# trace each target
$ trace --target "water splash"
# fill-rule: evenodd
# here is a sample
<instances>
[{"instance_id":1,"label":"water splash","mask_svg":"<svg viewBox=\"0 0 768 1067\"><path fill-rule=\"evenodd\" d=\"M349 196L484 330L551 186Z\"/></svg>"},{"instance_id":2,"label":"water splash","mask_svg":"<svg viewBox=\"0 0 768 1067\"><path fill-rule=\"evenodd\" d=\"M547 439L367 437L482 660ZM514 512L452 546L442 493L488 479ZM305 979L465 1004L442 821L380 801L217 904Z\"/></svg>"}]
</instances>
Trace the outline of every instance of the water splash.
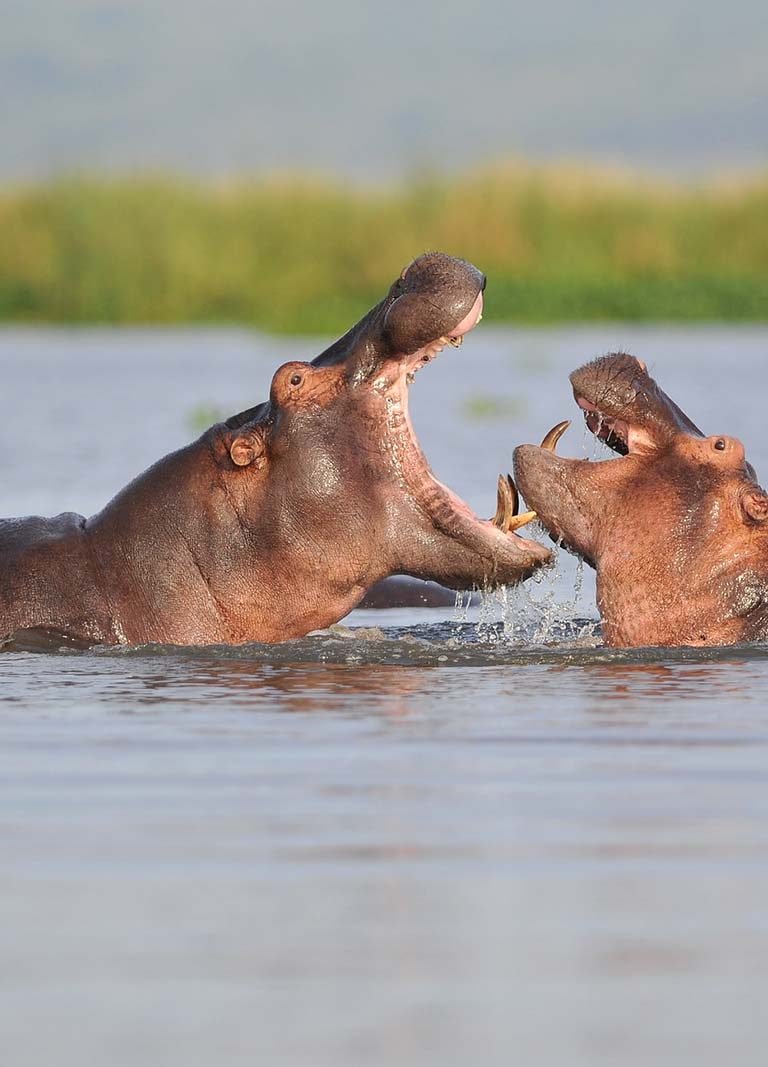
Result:
<instances>
[{"instance_id":1,"label":"water splash","mask_svg":"<svg viewBox=\"0 0 768 1067\"><path fill-rule=\"evenodd\" d=\"M469 610L473 602L473 595L472 591L465 591L457 590L455 599L453 620L458 623L467 623L469 620Z\"/></svg>"},{"instance_id":2,"label":"water splash","mask_svg":"<svg viewBox=\"0 0 768 1067\"><path fill-rule=\"evenodd\" d=\"M562 554L557 554L549 567L543 568L521 585L484 591L481 596L476 623L478 640L489 643L502 642L506 644L546 645L563 640L594 642L599 638L599 620L595 618L580 618L584 573L584 561L577 561L571 591L567 592L566 576Z\"/></svg>"},{"instance_id":3,"label":"water splash","mask_svg":"<svg viewBox=\"0 0 768 1067\"><path fill-rule=\"evenodd\" d=\"M596 636L584 639L585 628L594 625L587 620L575 618L564 624L560 638L552 644L512 643L506 639L504 623L488 624L482 636L474 623L460 624L446 621L402 627L340 627L276 645L252 644L233 646L180 646L166 645L85 647L80 643L68 642L60 632L37 630L20 631L1 644L0 649L7 656L50 655L82 658L85 670L95 669L96 660L124 662L137 658L169 658L188 664L192 673L200 663L237 661L286 668L304 664L335 665L353 670L364 665L431 667L485 667L547 665L566 667L613 666L624 672L628 665L737 662L768 659L768 644L759 642L736 646L614 649L604 647Z\"/></svg>"},{"instance_id":4,"label":"water splash","mask_svg":"<svg viewBox=\"0 0 768 1067\"><path fill-rule=\"evenodd\" d=\"M480 640L546 645L565 639L593 643L600 638L599 618L578 619L584 583L584 560L576 558L571 591L567 592L569 578L565 561L571 558L563 552L562 541L557 541L554 561L549 567L541 568L527 581L516 587L483 592L477 624ZM582 429L581 452L589 461L602 461L615 455L607 445L591 432L585 422ZM533 524L529 535L546 542L547 532L540 524Z\"/></svg>"}]
</instances>

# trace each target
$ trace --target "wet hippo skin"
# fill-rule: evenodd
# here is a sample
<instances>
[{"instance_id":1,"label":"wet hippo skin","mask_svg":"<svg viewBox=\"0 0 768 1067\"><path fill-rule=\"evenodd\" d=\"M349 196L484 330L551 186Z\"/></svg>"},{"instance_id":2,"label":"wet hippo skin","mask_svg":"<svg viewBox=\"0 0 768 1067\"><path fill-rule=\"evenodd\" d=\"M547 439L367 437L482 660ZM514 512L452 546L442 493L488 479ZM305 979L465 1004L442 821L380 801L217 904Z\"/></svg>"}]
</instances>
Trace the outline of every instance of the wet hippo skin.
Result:
<instances>
[{"instance_id":1,"label":"wet hippo skin","mask_svg":"<svg viewBox=\"0 0 768 1067\"><path fill-rule=\"evenodd\" d=\"M570 375L575 397L590 430L620 457L599 463L556 456L555 445L569 423L562 423L547 435L543 447L526 445L516 449L514 465L518 486L552 535L596 568L598 604L606 643L615 646L725 645L768 638L768 498L758 482L740 441L728 436L706 436L658 386L642 361L622 352L595 360Z\"/></svg>"},{"instance_id":2,"label":"wet hippo skin","mask_svg":"<svg viewBox=\"0 0 768 1067\"><path fill-rule=\"evenodd\" d=\"M413 261L394 282L386 296L340 339L310 362L289 362L275 371L268 400L208 429L196 442L160 460L115 497L101 513L89 519L71 513L52 518L5 519L0 522L0 636L30 628L48 628L88 642L206 644L285 640L333 623L348 613L375 583L392 574L404 574L460 589L518 582L551 557L548 549L513 532L523 522L502 510L494 522L481 520L433 475L413 431L408 412L408 392L417 372L449 344L458 346L481 317L485 278L471 263L432 252Z\"/></svg>"}]
</instances>

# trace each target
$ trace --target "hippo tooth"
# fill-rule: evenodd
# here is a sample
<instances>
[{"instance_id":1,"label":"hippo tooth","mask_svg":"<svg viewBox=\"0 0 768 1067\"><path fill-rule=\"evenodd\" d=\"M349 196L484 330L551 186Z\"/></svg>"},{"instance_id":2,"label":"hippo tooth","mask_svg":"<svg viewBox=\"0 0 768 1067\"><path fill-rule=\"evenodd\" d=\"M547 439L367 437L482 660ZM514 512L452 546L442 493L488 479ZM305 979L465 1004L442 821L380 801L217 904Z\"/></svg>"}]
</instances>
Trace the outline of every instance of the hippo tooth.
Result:
<instances>
[{"instance_id":1,"label":"hippo tooth","mask_svg":"<svg viewBox=\"0 0 768 1067\"><path fill-rule=\"evenodd\" d=\"M555 453L557 445L560 439L571 424L569 419L558 424L548 432L542 441L540 447L549 451Z\"/></svg>"},{"instance_id":2,"label":"hippo tooth","mask_svg":"<svg viewBox=\"0 0 768 1067\"><path fill-rule=\"evenodd\" d=\"M463 335L460 335L456 337L448 337L447 340L450 345L455 348L460 348L463 342Z\"/></svg>"},{"instance_id":3,"label":"hippo tooth","mask_svg":"<svg viewBox=\"0 0 768 1067\"><path fill-rule=\"evenodd\" d=\"M513 532L537 518L537 513L533 511L528 511L519 516L519 495L514 481L511 475L507 474L507 481L513 502L512 509L512 517L507 527L507 532Z\"/></svg>"},{"instance_id":4,"label":"hippo tooth","mask_svg":"<svg viewBox=\"0 0 768 1067\"><path fill-rule=\"evenodd\" d=\"M497 484L497 511L492 521L503 533L511 533L532 521L537 517L536 512L530 511L518 516L519 504L519 496L514 482L510 475L500 475Z\"/></svg>"},{"instance_id":5,"label":"hippo tooth","mask_svg":"<svg viewBox=\"0 0 768 1067\"><path fill-rule=\"evenodd\" d=\"M506 478L512 497L512 515L517 516L519 512L519 496L516 485L511 475L508 472Z\"/></svg>"},{"instance_id":6,"label":"hippo tooth","mask_svg":"<svg viewBox=\"0 0 768 1067\"><path fill-rule=\"evenodd\" d=\"M497 484L497 509L495 515L491 521L504 533L508 530L515 514L515 500L507 477L500 475Z\"/></svg>"},{"instance_id":7,"label":"hippo tooth","mask_svg":"<svg viewBox=\"0 0 768 1067\"><path fill-rule=\"evenodd\" d=\"M526 525L537 518L537 513L534 511L528 511L512 519L508 527L507 532L512 533L514 532L523 526Z\"/></svg>"}]
</instances>

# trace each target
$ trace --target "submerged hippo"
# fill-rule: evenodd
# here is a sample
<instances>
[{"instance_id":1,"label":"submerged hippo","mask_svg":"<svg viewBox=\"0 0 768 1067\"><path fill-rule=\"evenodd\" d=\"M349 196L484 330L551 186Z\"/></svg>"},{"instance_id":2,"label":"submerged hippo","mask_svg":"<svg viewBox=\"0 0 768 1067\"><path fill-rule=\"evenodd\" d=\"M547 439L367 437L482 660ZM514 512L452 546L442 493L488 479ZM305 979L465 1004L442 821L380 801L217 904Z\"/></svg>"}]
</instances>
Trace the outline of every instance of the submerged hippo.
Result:
<instances>
[{"instance_id":1,"label":"submerged hippo","mask_svg":"<svg viewBox=\"0 0 768 1067\"><path fill-rule=\"evenodd\" d=\"M559 458L553 451L568 422L554 428L539 448L527 445L516 449L514 467L517 481L527 501L551 533L596 568L598 604L606 643L613 646L721 645L768 638L768 497L758 484L740 441L724 436L705 437L677 405L660 390L642 362L624 353L597 359L570 375L575 398L591 431L622 458L599 462Z\"/></svg>"},{"instance_id":2,"label":"submerged hippo","mask_svg":"<svg viewBox=\"0 0 768 1067\"><path fill-rule=\"evenodd\" d=\"M376 581L397 572L461 588L519 582L551 557L547 548L513 533L530 516L516 516L504 490L495 521L483 521L433 475L413 431L408 412L408 391L416 373L449 343L457 347L482 316L484 277L472 264L435 252L415 260L394 283L386 297L344 336L311 362L288 362L273 376L269 401L213 426L192 444L158 461L90 520L74 514L0 521L0 635L40 626L101 643L171 642L184 644L278 642L333 623L349 612Z\"/></svg>"}]
</instances>

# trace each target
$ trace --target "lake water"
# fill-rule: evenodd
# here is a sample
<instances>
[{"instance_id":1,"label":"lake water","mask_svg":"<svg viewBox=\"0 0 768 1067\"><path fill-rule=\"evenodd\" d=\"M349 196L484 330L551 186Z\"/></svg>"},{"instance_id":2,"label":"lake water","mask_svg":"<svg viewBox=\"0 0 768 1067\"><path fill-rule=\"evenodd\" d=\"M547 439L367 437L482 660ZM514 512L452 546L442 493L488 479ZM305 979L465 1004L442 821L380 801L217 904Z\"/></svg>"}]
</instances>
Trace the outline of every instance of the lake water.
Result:
<instances>
[{"instance_id":1,"label":"lake water","mask_svg":"<svg viewBox=\"0 0 768 1067\"><path fill-rule=\"evenodd\" d=\"M0 654L0 1062L10 1067L268 1065L327 1067L446 1064L763 1065L768 1034L768 648L609 652L594 634L593 584L566 559L542 581L500 603L453 611L355 612L340 629L280 648L17 651ZM318 343L264 338L240 331L0 331L2 394L0 514L93 512L147 464L196 435L202 409L230 414L263 399L277 363L315 354ZM540 331L482 328L419 375L411 395L415 425L436 472L484 515L494 512L496 476L510 466L512 449L574 413L566 373L589 357L622 347L636 353L704 431L740 435L758 472L768 472L765 408L768 329L679 329L608 325ZM591 454L594 446L576 423L560 446L563 454Z\"/></svg>"}]
</instances>

